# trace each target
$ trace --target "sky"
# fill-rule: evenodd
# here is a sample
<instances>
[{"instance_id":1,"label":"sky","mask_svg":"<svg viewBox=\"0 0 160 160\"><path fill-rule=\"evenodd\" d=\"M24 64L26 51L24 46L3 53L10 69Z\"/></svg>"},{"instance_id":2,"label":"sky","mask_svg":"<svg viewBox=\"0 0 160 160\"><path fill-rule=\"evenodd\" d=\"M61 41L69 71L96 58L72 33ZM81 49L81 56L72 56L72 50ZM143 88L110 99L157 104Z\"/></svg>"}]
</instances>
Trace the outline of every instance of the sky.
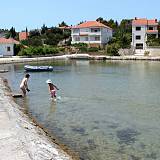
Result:
<instances>
[{"instance_id":1,"label":"sky","mask_svg":"<svg viewBox=\"0 0 160 160\"><path fill-rule=\"evenodd\" d=\"M160 0L154 0L154 3L150 3L153 1L145 0L0 0L0 29L9 29L13 26L18 31L25 30L26 26L29 30L34 29L41 28L43 24L49 27L56 26L64 20L68 25L75 25L82 21L95 20L99 17L101 17L107 20L112 19L117 20L119 23L123 19L132 19L135 17L153 19L160 19L160 11L159 13Z\"/></svg>"}]
</instances>

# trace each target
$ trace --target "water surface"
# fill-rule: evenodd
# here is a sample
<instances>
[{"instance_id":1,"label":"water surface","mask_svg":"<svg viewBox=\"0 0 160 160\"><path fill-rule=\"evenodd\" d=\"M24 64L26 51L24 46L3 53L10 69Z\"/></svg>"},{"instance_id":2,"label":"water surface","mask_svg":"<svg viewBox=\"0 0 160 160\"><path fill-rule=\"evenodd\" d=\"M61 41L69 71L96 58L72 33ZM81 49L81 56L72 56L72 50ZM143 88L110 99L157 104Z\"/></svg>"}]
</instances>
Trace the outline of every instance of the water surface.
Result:
<instances>
[{"instance_id":1,"label":"water surface","mask_svg":"<svg viewBox=\"0 0 160 160\"><path fill-rule=\"evenodd\" d=\"M90 61L51 61L45 64L54 66L54 72L43 72L31 73L29 84L31 90L23 101L30 114L59 138L61 142L67 145L80 154L81 159L88 160L158 160L160 156L160 111L160 62L130 61L111 61L113 62L106 61L102 62ZM19 84L24 75L23 64L19 64L17 65L3 65L2 67L9 69L10 72L4 75L8 77L13 90L19 90ZM59 98L56 102L50 100L47 84L44 82L48 79L52 79L53 81L60 89L57 94ZM22 104L22 100L18 99L18 103Z\"/></svg>"}]
</instances>

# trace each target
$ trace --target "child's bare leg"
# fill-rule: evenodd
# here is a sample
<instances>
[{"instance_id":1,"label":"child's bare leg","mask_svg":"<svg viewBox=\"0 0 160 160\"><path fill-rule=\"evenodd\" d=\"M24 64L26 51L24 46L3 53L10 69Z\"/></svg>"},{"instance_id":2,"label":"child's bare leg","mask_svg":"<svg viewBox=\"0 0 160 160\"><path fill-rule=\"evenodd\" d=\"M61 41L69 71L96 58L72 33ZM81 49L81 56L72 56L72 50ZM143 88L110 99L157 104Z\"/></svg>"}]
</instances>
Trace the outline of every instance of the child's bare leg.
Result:
<instances>
[{"instance_id":1,"label":"child's bare leg","mask_svg":"<svg viewBox=\"0 0 160 160\"><path fill-rule=\"evenodd\" d=\"M54 90L54 98L56 98L56 92Z\"/></svg>"},{"instance_id":2,"label":"child's bare leg","mask_svg":"<svg viewBox=\"0 0 160 160\"><path fill-rule=\"evenodd\" d=\"M54 90L52 90L51 93L51 98L56 98L56 94Z\"/></svg>"},{"instance_id":3,"label":"child's bare leg","mask_svg":"<svg viewBox=\"0 0 160 160\"><path fill-rule=\"evenodd\" d=\"M23 92L23 96L27 95L26 94L26 92L25 88L21 88L22 92Z\"/></svg>"}]
</instances>

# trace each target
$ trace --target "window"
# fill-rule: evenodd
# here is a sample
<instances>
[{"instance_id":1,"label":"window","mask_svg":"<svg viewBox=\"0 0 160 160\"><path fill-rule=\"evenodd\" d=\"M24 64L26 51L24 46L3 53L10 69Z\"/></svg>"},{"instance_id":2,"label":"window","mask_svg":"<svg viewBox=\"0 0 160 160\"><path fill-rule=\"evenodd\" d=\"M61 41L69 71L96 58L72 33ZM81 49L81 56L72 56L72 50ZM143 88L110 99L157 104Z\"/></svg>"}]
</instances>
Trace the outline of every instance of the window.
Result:
<instances>
[{"instance_id":1,"label":"window","mask_svg":"<svg viewBox=\"0 0 160 160\"><path fill-rule=\"evenodd\" d=\"M91 28L91 32L100 32L100 28Z\"/></svg>"},{"instance_id":2,"label":"window","mask_svg":"<svg viewBox=\"0 0 160 160\"><path fill-rule=\"evenodd\" d=\"M136 49L143 49L143 43L137 43L136 45Z\"/></svg>"},{"instance_id":3,"label":"window","mask_svg":"<svg viewBox=\"0 0 160 160\"><path fill-rule=\"evenodd\" d=\"M100 36L96 36L95 39L95 41L100 41Z\"/></svg>"},{"instance_id":4,"label":"window","mask_svg":"<svg viewBox=\"0 0 160 160\"><path fill-rule=\"evenodd\" d=\"M82 28L81 27L80 32L89 32L89 29L87 28Z\"/></svg>"},{"instance_id":5,"label":"window","mask_svg":"<svg viewBox=\"0 0 160 160\"><path fill-rule=\"evenodd\" d=\"M136 27L136 31L140 31L141 29L141 27Z\"/></svg>"},{"instance_id":6,"label":"window","mask_svg":"<svg viewBox=\"0 0 160 160\"><path fill-rule=\"evenodd\" d=\"M153 27L149 27L149 30L153 30Z\"/></svg>"},{"instance_id":7,"label":"window","mask_svg":"<svg viewBox=\"0 0 160 160\"><path fill-rule=\"evenodd\" d=\"M9 51L10 53L11 49L8 45L7 50L8 53Z\"/></svg>"},{"instance_id":8,"label":"window","mask_svg":"<svg viewBox=\"0 0 160 160\"><path fill-rule=\"evenodd\" d=\"M78 37L75 37L75 41L80 41L80 37L76 36Z\"/></svg>"},{"instance_id":9,"label":"window","mask_svg":"<svg viewBox=\"0 0 160 160\"><path fill-rule=\"evenodd\" d=\"M88 37L85 37L85 41L88 41Z\"/></svg>"},{"instance_id":10,"label":"window","mask_svg":"<svg viewBox=\"0 0 160 160\"><path fill-rule=\"evenodd\" d=\"M140 40L141 38L140 34L139 36L138 34L136 37L136 40Z\"/></svg>"},{"instance_id":11,"label":"window","mask_svg":"<svg viewBox=\"0 0 160 160\"><path fill-rule=\"evenodd\" d=\"M79 29L73 29L72 32L75 33L79 33Z\"/></svg>"}]
</instances>

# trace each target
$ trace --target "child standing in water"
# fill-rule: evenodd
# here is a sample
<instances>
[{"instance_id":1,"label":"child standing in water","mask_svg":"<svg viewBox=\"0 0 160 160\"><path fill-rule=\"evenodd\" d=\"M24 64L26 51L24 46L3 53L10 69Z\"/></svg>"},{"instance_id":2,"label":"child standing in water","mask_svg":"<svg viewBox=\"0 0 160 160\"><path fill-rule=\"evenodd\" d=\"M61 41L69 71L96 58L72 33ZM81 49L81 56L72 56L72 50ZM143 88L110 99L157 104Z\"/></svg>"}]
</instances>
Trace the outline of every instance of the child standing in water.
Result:
<instances>
[{"instance_id":1,"label":"child standing in water","mask_svg":"<svg viewBox=\"0 0 160 160\"><path fill-rule=\"evenodd\" d=\"M27 85L28 81L28 80L30 76L29 74L26 74L22 81L20 85L20 89L22 90L23 94L24 97L26 95L26 91L30 92L28 91L30 91L28 88L28 83Z\"/></svg>"},{"instance_id":2,"label":"child standing in water","mask_svg":"<svg viewBox=\"0 0 160 160\"><path fill-rule=\"evenodd\" d=\"M51 98L56 98L56 90L60 90L57 88L58 87L54 85L50 79L49 79L45 82L47 83L49 87L49 91L51 95Z\"/></svg>"}]
</instances>

